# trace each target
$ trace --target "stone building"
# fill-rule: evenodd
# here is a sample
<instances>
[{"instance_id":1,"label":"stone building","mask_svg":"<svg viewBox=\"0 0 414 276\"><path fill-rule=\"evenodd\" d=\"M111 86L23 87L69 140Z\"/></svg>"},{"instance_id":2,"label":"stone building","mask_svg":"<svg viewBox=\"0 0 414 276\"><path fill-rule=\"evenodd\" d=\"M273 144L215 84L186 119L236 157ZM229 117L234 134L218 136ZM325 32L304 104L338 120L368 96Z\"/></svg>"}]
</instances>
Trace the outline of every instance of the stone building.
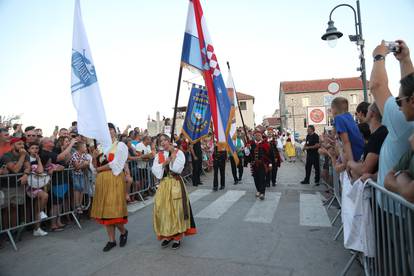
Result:
<instances>
[{"instance_id":1,"label":"stone building","mask_svg":"<svg viewBox=\"0 0 414 276\"><path fill-rule=\"evenodd\" d=\"M353 78L326 79L318 80L292 81L286 81L280 83L279 97L280 113L282 128L290 131L294 131L299 138L305 138L307 133L306 131L309 119L308 111L315 109L326 111L323 115L326 123L314 124L317 133L322 133L324 128L332 124L332 116L330 113L330 105L333 98L340 96L348 99L349 105L349 112L354 115L357 105L364 100L362 81L358 76ZM368 90L368 98L372 103L372 96Z\"/></svg>"},{"instance_id":2,"label":"stone building","mask_svg":"<svg viewBox=\"0 0 414 276\"><path fill-rule=\"evenodd\" d=\"M255 99L253 96L246 94L238 92L237 93L238 103L238 107L241 110L246 127L253 129L255 126L255 122L254 103ZM242 124L239 109L236 109L236 126L241 128ZM231 89L232 88L229 89L229 93Z\"/></svg>"}]
</instances>

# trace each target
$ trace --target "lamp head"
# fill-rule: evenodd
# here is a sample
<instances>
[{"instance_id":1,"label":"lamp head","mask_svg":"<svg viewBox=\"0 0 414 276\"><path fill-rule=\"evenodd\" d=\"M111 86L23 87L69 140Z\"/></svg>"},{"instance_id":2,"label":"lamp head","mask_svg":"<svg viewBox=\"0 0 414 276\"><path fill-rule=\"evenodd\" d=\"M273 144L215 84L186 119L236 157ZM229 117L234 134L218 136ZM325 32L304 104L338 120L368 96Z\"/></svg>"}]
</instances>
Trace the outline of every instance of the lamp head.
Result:
<instances>
[{"instance_id":1,"label":"lamp head","mask_svg":"<svg viewBox=\"0 0 414 276\"><path fill-rule=\"evenodd\" d=\"M333 48L334 47L336 46L337 40L338 39L344 35L340 32L336 30L338 29L334 26L334 21L330 20L328 23L328 27L325 34L321 37L322 40L326 40L327 41L329 46Z\"/></svg>"}]
</instances>

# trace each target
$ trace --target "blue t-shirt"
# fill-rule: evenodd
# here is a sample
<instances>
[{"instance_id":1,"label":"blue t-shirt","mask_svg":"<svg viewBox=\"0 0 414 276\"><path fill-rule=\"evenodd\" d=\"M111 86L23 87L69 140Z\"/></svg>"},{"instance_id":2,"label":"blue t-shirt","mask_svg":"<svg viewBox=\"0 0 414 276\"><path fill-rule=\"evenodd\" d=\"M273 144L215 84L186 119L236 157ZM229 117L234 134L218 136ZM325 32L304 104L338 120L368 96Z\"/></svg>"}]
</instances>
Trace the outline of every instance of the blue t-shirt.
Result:
<instances>
[{"instance_id":1,"label":"blue t-shirt","mask_svg":"<svg viewBox=\"0 0 414 276\"><path fill-rule=\"evenodd\" d=\"M364 151L364 147L365 145L363 137L356 123L351 114L348 112L339 115L335 117L334 121L334 125L336 130L338 134L347 133L351 144L352 153L353 155L354 161L360 161Z\"/></svg>"},{"instance_id":2,"label":"blue t-shirt","mask_svg":"<svg viewBox=\"0 0 414 276\"><path fill-rule=\"evenodd\" d=\"M410 145L408 140L414 129L414 122L407 122L404 114L400 111L398 106L395 101L395 98L391 96L386 101L384 108L382 123L388 130L388 134L382 146L379 159L378 184L384 187L384 181L387 174L397 165L399 160L403 154L410 150Z\"/></svg>"}]
</instances>

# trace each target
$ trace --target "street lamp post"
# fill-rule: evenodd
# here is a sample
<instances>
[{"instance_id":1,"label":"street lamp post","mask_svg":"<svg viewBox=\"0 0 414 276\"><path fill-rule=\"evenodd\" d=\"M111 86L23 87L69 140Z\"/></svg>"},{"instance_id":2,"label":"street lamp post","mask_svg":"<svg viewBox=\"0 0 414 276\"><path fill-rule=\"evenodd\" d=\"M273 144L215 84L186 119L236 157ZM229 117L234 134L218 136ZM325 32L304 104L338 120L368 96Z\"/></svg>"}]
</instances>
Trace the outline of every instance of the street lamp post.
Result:
<instances>
[{"instance_id":1,"label":"street lamp post","mask_svg":"<svg viewBox=\"0 0 414 276\"><path fill-rule=\"evenodd\" d=\"M367 88L366 71L364 52L364 41L362 33L362 26L360 8L360 1L358 0L356 2L357 9L356 12L352 5L346 4L341 4L334 7L331 11L329 16L328 27L325 34L321 38L322 40L326 40L331 47L335 47L336 45L337 39L342 38L343 34L337 30L332 19L332 14L337 8L342 7L348 7L352 9L354 13L355 27L356 35L349 35L350 41L355 42L360 50L360 67L356 69L361 72L361 77L363 85L364 101L368 102Z\"/></svg>"},{"instance_id":2,"label":"street lamp post","mask_svg":"<svg viewBox=\"0 0 414 276\"><path fill-rule=\"evenodd\" d=\"M293 128L293 135L294 139L296 139L295 136L296 131L295 128L295 116L294 111L293 98L292 100L292 112Z\"/></svg>"}]
</instances>

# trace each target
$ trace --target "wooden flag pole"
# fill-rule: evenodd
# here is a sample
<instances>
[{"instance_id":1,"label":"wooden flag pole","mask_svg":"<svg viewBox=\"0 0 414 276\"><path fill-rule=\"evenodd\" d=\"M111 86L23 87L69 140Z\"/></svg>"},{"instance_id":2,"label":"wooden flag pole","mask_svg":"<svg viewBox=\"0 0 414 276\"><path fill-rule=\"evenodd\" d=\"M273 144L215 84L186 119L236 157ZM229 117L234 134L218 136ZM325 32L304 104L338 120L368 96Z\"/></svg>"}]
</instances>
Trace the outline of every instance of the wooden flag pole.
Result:
<instances>
[{"instance_id":1,"label":"wooden flag pole","mask_svg":"<svg viewBox=\"0 0 414 276\"><path fill-rule=\"evenodd\" d=\"M173 119L172 124L171 134L171 138L170 139L173 144L174 141L175 127L176 123L176 119L178 104L179 95L181 84L182 75L183 67L181 64L180 66L178 80L177 86L176 97L175 102Z\"/></svg>"},{"instance_id":2,"label":"wooden flag pole","mask_svg":"<svg viewBox=\"0 0 414 276\"><path fill-rule=\"evenodd\" d=\"M244 121L242 113L240 107L238 98L236 89L235 87L233 77L232 79L234 92L236 97L237 102L240 115L244 131L245 132L246 142L248 142L250 141L248 135L246 127ZM231 71L229 62L227 60L227 65L230 75L231 73ZM232 78L232 75L231 76Z\"/></svg>"}]
</instances>

